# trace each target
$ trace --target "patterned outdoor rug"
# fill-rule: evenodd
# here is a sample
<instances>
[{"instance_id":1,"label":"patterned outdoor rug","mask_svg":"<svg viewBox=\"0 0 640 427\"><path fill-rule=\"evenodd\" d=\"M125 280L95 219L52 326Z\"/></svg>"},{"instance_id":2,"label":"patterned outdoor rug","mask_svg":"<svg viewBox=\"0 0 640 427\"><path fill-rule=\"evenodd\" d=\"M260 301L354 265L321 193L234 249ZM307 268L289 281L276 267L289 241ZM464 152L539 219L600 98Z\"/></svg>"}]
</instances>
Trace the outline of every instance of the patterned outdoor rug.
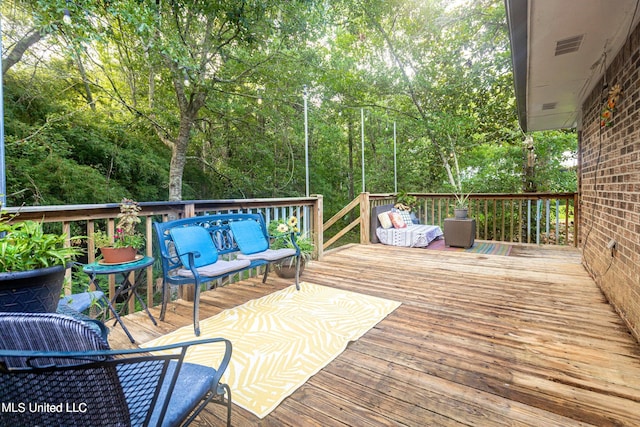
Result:
<instances>
[{"instance_id":1,"label":"patterned outdoor rug","mask_svg":"<svg viewBox=\"0 0 640 427\"><path fill-rule=\"evenodd\" d=\"M489 242L475 242L473 246L469 249L454 247L446 247L444 239L438 239L433 241L432 241L426 249L445 251L463 251L473 253L497 255L502 255L507 256L510 254L512 246L508 244Z\"/></svg>"},{"instance_id":2,"label":"patterned outdoor rug","mask_svg":"<svg viewBox=\"0 0 640 427\"><path fill-rule=\"evenodd\" d=\"M222 380L230 386L234 403L262 418L269 414L279 403L345 350L349 341L355 341L397 308L401 303L384 299L328 287L302 282L300 292L292 286L234 308L226 310L200 322L201 338L214 337L224 337L232 342L233 350L230 364ZM194 340L193 326L189 325L140 346L147 347ZM218 346L212 345L210 349L203 346L187 355L188 361L205 365L218 362L222 356Z\"/></svg>"}]
</instances>

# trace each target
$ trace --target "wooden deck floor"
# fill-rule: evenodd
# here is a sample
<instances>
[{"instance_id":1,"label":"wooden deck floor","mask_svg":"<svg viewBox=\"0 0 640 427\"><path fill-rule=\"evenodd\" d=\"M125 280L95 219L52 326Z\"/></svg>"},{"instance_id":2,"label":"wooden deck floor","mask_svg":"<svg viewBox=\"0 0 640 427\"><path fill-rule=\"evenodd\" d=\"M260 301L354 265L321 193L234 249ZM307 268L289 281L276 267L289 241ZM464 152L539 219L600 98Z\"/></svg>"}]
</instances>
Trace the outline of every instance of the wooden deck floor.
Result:
<instances>
[{"instance_id":1,"label":"wooden deck floor","mask_svg":"<svg viewBox=\"0 0 640 427\"><path fill-rule=\"evenodd\" d=\"M578 250L529 246L515 247L510 257L389 247L381 245L354 245L327 253L324 260L307 266L302 280L401 301L401 306L284 401L272 413L262 420L234 405L233 426L455 426L515 426L640 425L640 347L583 268ZM211 291L202 298L201 319L292 284L273 276L263 285L258 278ZM191 323L191 305L177 301L164 322L156 327L140 312L124 320L140 343ZM223 425L221 408L212 404L196 425ZM121 348L130 345L118 326L110 335L111 346Z\"/></svg>"}]
</instances>

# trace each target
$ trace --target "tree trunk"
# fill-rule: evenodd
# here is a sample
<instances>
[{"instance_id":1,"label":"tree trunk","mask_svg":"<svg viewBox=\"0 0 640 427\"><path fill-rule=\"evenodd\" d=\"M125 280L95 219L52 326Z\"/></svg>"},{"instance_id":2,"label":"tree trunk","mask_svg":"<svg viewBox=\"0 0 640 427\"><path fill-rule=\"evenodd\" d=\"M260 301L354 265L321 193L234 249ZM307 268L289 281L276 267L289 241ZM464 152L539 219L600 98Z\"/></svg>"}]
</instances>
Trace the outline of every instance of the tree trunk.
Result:
<instances>
[{"instance_id":1,"label":"tree trunk","mask_svg":"<svg viewBox=\"0 0 640 427\"><path fill-rule=\"evenodd\" d=\"M14 47L2 61L2 76L14 65L20 61L23 55L27 49L41 40L42 36L39 30L33 28L26 36L22 38L16 43Z\"/></svg>"},{"instance_id":2,"label":"tree trunk","mask_svg":"<svg viewBox=\"0 0 640 427\"><path fill-rule=\"evenodd\" d=\"M525 142L526 146L525 151L525 165L524 169L523 190L525 193L530 192L537 192L537 186L535 177L535 173L536 159L534 142L532 136L527 136Z\"/></svg>"},{"instance_id":3,"label":"tree trunk","mask_svg":"<svg viewBox=\"0 0 640 427\"><path fill-rule=\"evenodd\" d=\"M169 201L178 201L182 200L182 190L183 174L186 161L186 154L189 143L190 132L193 126L194 119L185 115L182 115L180 123L179 133L175 142L172 146L172 152L169 175Z\"/></svg>"},{"instance_id":4,"label":"tree trunk","mask_svg":"<svg viewBox=\"0 0 640 427\"><path fill-rule=\"evenodd\" d=\"M74 54L77 66L82 78L84 88L85 92L85 97L87 102L92 110L92 111L96 111L95 101L94 101L90 84L87 74L81 59L81 54L78 48L74 46Z\"/></svg>"},{"instance_id":5,"label":"tree trunk","mask_svg":"<svg viewBox=\"0 0 640 427\"><path fill-rule=\"evenodd\" d=\"M172 69L173 75L173 84L177 99L180 112L180 121L178 134L176 139L170 146L172 150L172 156L170 164L169 179L169 201L178 201L182 200L182 187L184 167L185 167L187 150L190 142L190 136L200 110L204 106L207 94L203 91L194 90L188 97L185 88L185 83L180 69L166 57L167 66Z\"/></svg>"}]
</instances>

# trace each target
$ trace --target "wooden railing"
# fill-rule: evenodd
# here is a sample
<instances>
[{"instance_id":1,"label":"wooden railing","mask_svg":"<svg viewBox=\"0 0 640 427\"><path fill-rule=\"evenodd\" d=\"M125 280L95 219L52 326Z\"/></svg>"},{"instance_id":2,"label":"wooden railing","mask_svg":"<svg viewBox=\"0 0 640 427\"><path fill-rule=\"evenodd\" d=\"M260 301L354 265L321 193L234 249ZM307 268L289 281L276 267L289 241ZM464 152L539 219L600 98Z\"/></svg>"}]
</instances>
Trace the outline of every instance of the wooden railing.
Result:
<instances>
[{"instance_id":1,"label":"wooden railing","mask_svg":"<svg viewBox=\"0 0 640 427\"><path fill-rule=\"evenodd\" d=\"M232 212L261 212L268 221L294 215L299 217L301 231L308 234L315 244L316 252L313 258L321 259L324 251L346 236L355 241L366 244L370 242L370 213L373 206L395 203L395 194L375 194L363 193L323 224L323 196L300 198L184 201L180 202L140 202L142 222L141 229L146 238L145 255L154 256L156 241L152 229L152 222L197 215ZM476 219L476 239L487 240L564 245L576 245L577 227L579 223L577 195L573 193L536 193L532 194L472 194L469 199L469 215ZM117 203L97 205L76 205L5 208L8 214L20 213L16 220L41 220L50 231L64 232L69 236L86 235L87 255L83 262L94 262L96 250L93 240L95 229L107 230L112 235L120 208ZM422 223L443 225L444 219L453 215L455 198L453 194L413 193L417 200L415 211ZM154 265L147 270L146 300L150 306L159 292L159 265ZM115 293L115 279L109 278L109 296ZM64 291L69 294L71 280L68 280ZM342 227L336 232L328 232L335 227ZM359 237L354 233L359 226ZM331 236L325 242L324 235ZM131 302L130 310L136 309ZM241 279L231 277L230 281Z\"/></svg>"},{"instance_id":2,"label":"wooden railing","mask_svg":"<svg viewBox=\"0 0 640 427\"><path fill-rule=\"evenodd\" d=\"M471 194L468 200L469 216L476 219L476 239L512 242L577 246L576 236L579 222L578 197L576 193L530 193L526 194ZM395 194L376 194L362 193L323 225L323 233L328 234L329 228L339 224L349 223L323 243L323 250L327 249L350 231L360 226L360 243L370 243L370 213L372 207L387 204L393 204L396 200ZM444 219L453 216L456 202L455 194L429 193L411 193L418 200L413 210L422 224L444 225ZM356 208L360 211L356 216Z\"/></svg>"},{"instance_id":3,"label":"wooden railing","mask_svg":"<svg viewBox=\"0 0 640 427\"><path fill-rule=\"evenodd\" d=\"M476 239L511 242L577 246L576 238L579 221L579 211L575 209L578 199L577 193L528 193L524 194L471 194L468 200L469 210L468 216L476 219ZM414 193L418 200L416 208L421 223L443 225L444 219L452 216L456 200L454 194L426 194Z\"/></svg>"},{"instance_id":4,"label":"wooden railing","mask_svg":"<svg viewBox=\"0 0 640 427\"><path fill-rule=\"evenodd\" d=\"M313 240L320 254L322 249L322 196L304 198L221 200L205 200L174 202L141 202L141 231L146 237L145 255L153 256L156 251L157 242L152 229L153 222L199 215L234 212L259 212L264 215L266 222L295 215L299 218L299 225L302 233L307 235ZM93 239L94 233L98 228L113 235L120 204L111 204L43 206L29 207L7 207L3 209L7 214L18 214L14 221L32 220L44 222L48 232L65 233L69 236L86 236L86 258L83 262L95 262L96 249ZM162 275L157 264L147 269L146 297L147 304L153 306L154 296L159 295L161 282L155 279ZM114 277L109 277L109 297L114 296L116 284ZM65 293L71 293L71 271L68 269ZM128 310L135 310L133 298ZM230 281L240 279L231 277Z\"/></svg>"}]
</instances>

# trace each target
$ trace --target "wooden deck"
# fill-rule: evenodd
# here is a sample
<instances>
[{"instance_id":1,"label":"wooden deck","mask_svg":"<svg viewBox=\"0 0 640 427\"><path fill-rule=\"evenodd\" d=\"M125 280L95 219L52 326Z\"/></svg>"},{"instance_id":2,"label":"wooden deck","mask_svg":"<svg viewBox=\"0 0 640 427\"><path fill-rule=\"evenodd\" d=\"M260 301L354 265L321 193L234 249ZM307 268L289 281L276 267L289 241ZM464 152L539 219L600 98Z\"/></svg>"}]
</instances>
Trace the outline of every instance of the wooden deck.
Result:
<instances>
[{"instance_id":1,"label":"wooden deck","mask_svg":"<svg viewBox=\"0 0 640 427\"><path fill-rule=\"evenodd\" d=\"M352 245L325 254L324 260L307 266L302 280L401 301L401 306L284 401L270 414L262 420L234 405L233 426L455 426L517 426L640 425L640 348L580 263L580 254L576 249L527 246L514 247L511 257L390 247L379 245ZM201 319L292 284L274 276L263 285L258 278L205 293L202 298ZM191 323L191 305L177 301L157 328L141 312L124 319L135 338L142 342ZM223 425L221 407L212 404L196 425ZM111 346L121 348L130 345L118 325L110 335Z\"/></svg>"}]
</instances>

